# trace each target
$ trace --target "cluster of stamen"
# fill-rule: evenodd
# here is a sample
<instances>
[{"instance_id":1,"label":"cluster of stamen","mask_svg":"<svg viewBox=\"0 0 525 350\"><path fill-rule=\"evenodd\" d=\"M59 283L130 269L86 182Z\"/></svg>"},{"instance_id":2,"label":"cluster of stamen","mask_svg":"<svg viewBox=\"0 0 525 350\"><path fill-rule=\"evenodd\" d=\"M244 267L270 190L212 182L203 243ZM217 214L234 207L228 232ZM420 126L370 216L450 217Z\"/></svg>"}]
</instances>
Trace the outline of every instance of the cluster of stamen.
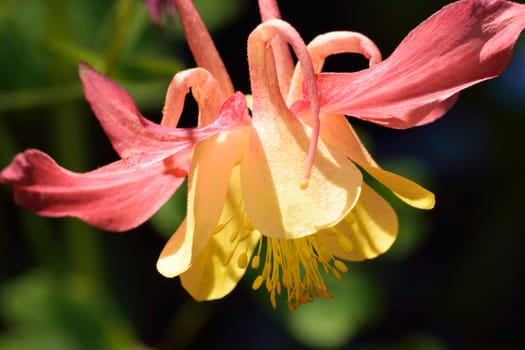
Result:
<instances>
[{"instance_id":1,"label":"cluster of stamen","mask_svg":"<svg viewBox=\"0 0 525 350\"><path fill-rule=\"evenodd\" d=\"M255 270L262 270L253 282L252 287L255 291L263 286L268 291L273 308L277 308L277 298L285 289L286 293L286 302L289 309L293 311L303 304L312 302L315 296L326 298L334 297L329 293L324 279L324 275L332 274L336 279L342 279L341 274L347 272L347 267L344 262L336 258L328 246L323 243L318 234L294 239L274 238L260 235L257 251L251 260L251 268ZM243 214L244 218L231 233L229 238L232 248L226 255L223 262L226 265L233 263L243 270L247 267L252 253L246 244L243 251L239 251L239 246L254 234L259 234L249 219ZM335 227L322 230L346 253L350 253L353 248L352 242L344 233ZM231 223L230 220L217 226L214 232L216 234L220 232Z\"/></svg>"},{"instance_id":2,"label":"cluster of stamen","mask_svg":"<svg viewBox=\"0 0 525 350\"><path fill-rule=\"evenodd\" d=\"M286 288L287 298L286 302L291 312L303 304L313 301L315 296L326 298L332 297L326 286L321 268L326 275L330 273L338 279L341 279L341 274L347 271L346 265L340 260L336 259L328 247L324 245L317 235L313 235L295 239L265 238L265 249L264 266L261 273L254 280L252 287L255 291L264 285L269 294L272 306L276 309L277 303L276 296L281 294L282 290ZM352 250L351 242L340 231L334 231L330 234L338 235L339 239L338 244L346 250ZM261 262L262 238L257 253L252 259L251 266L254 270L259 268Z\"/></svg>"},{"instance_id":3,"label":"cluster of stamen","mask_svg":"<svg viewBox=\"0 0 525 350\"><path fill-rule=\"evenodd\" d=\"M245 225L242 225L233 230L229 238L230 243L233 245L233 249L226 255L224 262L225 266L230 263L233 256L237 250L241 242L245 241L247 239L253 234L254 228L251 222L247 219L243 221ZM249 258L250 252L245 250L240 253L237 258L236 262L239 268L243 269L247 267ZM217 233L217 228L221 231L225 224L217 226L216 231Z\"/></svg>"}]
</instances>

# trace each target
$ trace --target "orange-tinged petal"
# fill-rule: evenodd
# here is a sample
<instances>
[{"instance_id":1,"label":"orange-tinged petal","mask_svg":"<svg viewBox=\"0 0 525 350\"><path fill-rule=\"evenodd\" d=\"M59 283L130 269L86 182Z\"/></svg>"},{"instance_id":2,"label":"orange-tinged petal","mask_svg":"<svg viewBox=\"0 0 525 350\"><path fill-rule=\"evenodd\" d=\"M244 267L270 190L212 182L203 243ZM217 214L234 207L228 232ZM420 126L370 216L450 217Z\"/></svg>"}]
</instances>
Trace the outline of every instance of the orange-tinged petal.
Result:
<instances>
[{"instance_id":1,"label":"orange-tinged petal","mask_svg":"<svg viewBox=\"0 0 525 350\"><path fill-rule=\"evenodd\" d=\"M197 144L194 150L192 166L189 173L188 206L187 217L176 232L170 239L164 248L159 258L157 265L158 271L167 277L174 277L185 271L207 244L218 223L225 202L232 169L238 161L247 141L247 133L241 129L236 129L218 134Z\"/></svg>"},{"instance_id":2,"label":"orange-tinged petal","mask_svg":"<svg viewBox=\"0 0 525 350\"><path fill-rule=\"evenodd\" d=\"M360 198L351 214L333 228L322 231L319 234L322 241L330 249L332 253L340 258L353 261L359 261L373 258L387 251L392 245L397 237L398 227L398 220L395 212L386 200L367 185L363 183L362 192Z\"/></svg>"},{"instance_id":3,"label":"orange-tinged petal","mask_svg":"<svg viewBox=\"0 0 525 350\"><path fill-rule=\"evenodd\" d=\"M344 116L336 115L326 115L321 118L321 138L328 141L331 145L340 152L346 155L392 191L395 195L408 204L419 209L430 209L434 207L435 203L435 195L416 183L401 176L380 168L370 155L359 139L355 132Z\"/></svg>"},{"instance_id":4,"label":"orange-tinged petal","mask_svg":"<svg viewBox=\"0 0 525 350\"><path fill-rule=\"evenodd\" d=\"M221 298L229 293L237 284L239 280L244 274L253 250L259 241L260 235L246 220L246 214L242 202L240 183L239 166L236 166L232 172L225 203L217 228L200 253L193 259L191 267L181 275L181 281L184 288L197 300L211 300Z\"/></svg>"},{"instance_id":5,"label":"orange-tinged petal","mask_svg":"<svg viewBox=\"0 0 525 350\"><path fill-rule=\"evenodd\" d=\"M239 162L246 145L248 134L243 128L221 133L198 144L195 148L193 155L192 167L189 176L187 221L188 229L194 231L194 237L193 254L197 256L207 243L219 220L226 199L229 181L234 165Z\"/></svg>"},{"instance_id":6,"label":"orange-tinged petal","mask_svg":"<svg viewBox=\"0 0 525 350\"><path fill-rule=\"evenodd\" d=\"M247 141L248 133L245 126L240 126L219 133L197 144L193 151L193 159L189 173L188 206L187 217L165 246L159 258L157 265L159 272L167 277L174 277L185 271L190 265L193 257L198 255L207 242L219 219L224 203L229 179L234 165L238 162ZM224 103L221 109L221 114L230 114L245 122L249 121L246 104L243 95L236 94ZM201 75L191 74L190 80L203 78L208 79L207 74ZM168 112L174 108L167 108Z\"/></svg>"}]
</instances>

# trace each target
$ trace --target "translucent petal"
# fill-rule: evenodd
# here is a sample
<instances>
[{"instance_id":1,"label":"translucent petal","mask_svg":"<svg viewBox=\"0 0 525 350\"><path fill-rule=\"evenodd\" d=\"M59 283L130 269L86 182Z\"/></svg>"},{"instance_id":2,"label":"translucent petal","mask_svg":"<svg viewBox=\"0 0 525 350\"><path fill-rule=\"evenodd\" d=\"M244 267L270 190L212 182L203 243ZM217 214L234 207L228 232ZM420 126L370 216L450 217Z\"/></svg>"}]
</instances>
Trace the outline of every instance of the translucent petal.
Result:
<instances>
[{"instance_id":1,"label":"translucent petal","mask_svg":"<svg viewBox=\"0 0 525 350\"><path fill-rule=\"evenodd\" d=\"M269 107L263 121L254 119L254 129L250 137L250 143L242 164L242 182L247 212L254 225L265 235L280 238L297 238L311 234L324 227L332 226L342 219L353 207L360 193L362 175L355 165L338 152L320 140L316 154L309 185L305 190L301 188L304 162L310 141L308 134L308 127L284 109L279 113ZM275 117L271 118L273 112Z\"/></svg>"},{"instance_id":2,"label":"translucent petal","mask_svg":"<svg viewBox=\"0 0 525 350\"><path fill-rule=\"evenodd\" d=\"M329 141L331 146L347 156L362 167L371 175L391 190L398 197L411 206L421 209L430 209L434 207L435 201L434 194L414 182L403 177L380 168L370 155L349 123L344 116L338 115L326 115L321 118L321 137Z\"/></svg>"},{"instance_id":3,"label":"translucent petal","mask_svg":"<svg viewBox=\"0 0 525 350\"><path fill-rule=\"evenodd\" d=\"M231 130L209 138L196 145L193 155L193 160L189 175L188 203L187 216L183 223L167 243L159 258L157 265L159 272L168 277L177 276L185 270L198 259L204 247L209 245L209 240L219 223L219 219L229 195L230 191L228 187L232 171L244 149L247 141L247 132L242 130Z\"/></svg>"},{"instance_id":4,"label":"translucent petal","mask_svg":"<svg viewBox=\"0 0 525 350\"><path fill-rule=\"evenodd\" d=\"M190 265L192 255L193 231L187 230L186 219L185 219L174 234L170 238L164 247L157 262L157 270L166 277L174 277L179 275L188 269Z\"/></svg>"},{"instance_id":5,"label":"translucent petal","mask_svg":"<svg viewBox=\"0 0 525 350\"><path fill-rule=\"evenodd\" d=\"M181 275L181 281L184 288L197 300L209 300L221 298L229 293L237 284L246 271L246 265L240 266L238 262L242 255L249 259L260 238L260 234L252 229L251 225L247 224L245 211L242 202L242 197L240 185L239 165L232 172L232 177L229 184L224 207L216 231L210 238L199 254L193 259L191 267Z\"/></svg>"},{"instance_id":6,"label":"translucent petal","mask_svg":"<svg viewBox=\"0 0 525 350\"><path fill-rule=\"evenodd\" d=\"M332 253L340 258L353 261L359 261L373 258L387 251L392 245L397 237L398 227L397 215L387 201L365 184L363 184L362 193L352 213L333 228L340 233L335 234L333 229L323 230L319 234L324 244L328 246ZM343 234L346 238L350 240L352 249L349 251L344 249L337 242L337 234Z\"/></svg>"},{"instance_id":7,"label":"translucent petal","mask_svg":"<svg viewBox=\"0 0 525 350\"><path fill-rule=\"evenodd\" d=\"M193 256L197 256L207 243L217 225L227 197L229 183L232 170L239 161L246 147L247 131L239 129L221 133L198 144L194 150L192 164L189 177L187 221L188 230L194 230Z\"/></svg>"},{"instance_id":8,"label":"translucent petal","mask_svg":"<svg viewBox=\"0 0 525 350\"><path fill-rule=\"evenodd\" d=\"M317 93L315 85L311 86L314 73L310 58L302 40L291 26L281 21L272 20L262 23L250 36L248 42L248 52L253 99L252 118L253 129L250 135L250 141L241 166L241 179L247 213L254 225L263 235L279 238L299 238L316 232L322 228L332 226L344 218L354 205L359 195L362 177L358 168L343 155L315 136L315 128L311 128L289 110L286 106L279 88L273 52L267 43L276 33L282 36L291 44L299 59L308 89L312 93ZM309 119L314 124L318 117L316 108L311 108ZM309 185L304 187L305 167L309 172Z\"/></svg>"}]
</instances>

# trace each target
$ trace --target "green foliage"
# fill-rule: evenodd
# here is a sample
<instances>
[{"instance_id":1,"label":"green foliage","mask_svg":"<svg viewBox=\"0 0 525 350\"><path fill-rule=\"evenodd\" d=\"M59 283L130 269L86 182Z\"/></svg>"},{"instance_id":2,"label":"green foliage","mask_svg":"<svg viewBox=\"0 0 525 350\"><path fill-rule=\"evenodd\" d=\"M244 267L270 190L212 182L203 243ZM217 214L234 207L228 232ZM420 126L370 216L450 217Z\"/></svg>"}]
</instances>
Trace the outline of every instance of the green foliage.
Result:
<instances>
[{"instance_id":1,"label":"green foliage","mask_svg":"<svg viewBox=\"0 0 525 350\"><path fill-rule=\"evenodd\" d=\"M138 344L129 326L118 314L110 298L88 279L82 276L71 276L57 277L44 270L34 270L12 281L0 290L0 304L3 318L9 323L9 332L0 338L0 349L18 350L27 349L128 349Z\"/></svg>"},{"instance_id":2,"label":"green foliage","mask_svg":"<svg viewBox=\"0 0 525 350\"><path fill-rule=\"evenodd\" d=\"M326 278L328 289L335 297L331 299L318 299L314 302L300 307L293 313L288 313L284 315L286 325L292 336L302 343L313 348L331 349L339 348L350 341L366 328L371 326L380 316L383 309L383 303L380 286L373 279L369 271L359 269L357 266L350 266L349 270L340 281L331 275Z\"/></svg>"}]
</instances>

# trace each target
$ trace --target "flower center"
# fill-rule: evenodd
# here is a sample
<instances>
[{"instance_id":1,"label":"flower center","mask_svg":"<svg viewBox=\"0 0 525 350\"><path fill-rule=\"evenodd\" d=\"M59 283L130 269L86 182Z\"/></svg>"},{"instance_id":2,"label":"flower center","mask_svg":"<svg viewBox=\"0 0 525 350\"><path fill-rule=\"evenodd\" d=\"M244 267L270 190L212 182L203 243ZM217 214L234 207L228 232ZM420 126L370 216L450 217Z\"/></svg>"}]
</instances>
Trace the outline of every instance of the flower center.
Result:
<instances>
[{"instance_id":1,"label":"flower center","mask_svg":"<svg viewBox=\"0 0 525 350\"><path fill-rule=\"evenodd\" d=\"M286 289L288 308L292 311L303 304L313 301L314 296L329 298L334 296L328 292L320 267L324 270L324 274L332 273L337 279L341 279L341 274L347 271L346 265L341 261L336 259L328 247L322 243L317 234L297 239L282 239L265 237L265 249L264 266L261 274L256 277L252 285L253 290L257 290L264 284L270 294L270 298L273 308L277 307L276 296L281 294L282 289ZM252 269L258 269L261 261L262 239L261 237L257 254L252 259L251 265ZM339 245L351 250L351 242L341 233L343 242Z\"/></svg>"},{"instance_id":2,"label":"flower center","mask_svg":"<svg viewBox=\"0 0 525 350\"><path fill-rule=\"evenodd\" d=\"M263 284L270 295L270 300L273 308L277 308L277 297L286 289L286 302L290 310L294 311L301 305L313 301L315 296L326 298L334 297L328 291L324 278L325 275L331 274L338 279L341 279L341 273L347 272L347 265L335 257L333 251L321 238L319 233L300 238L292 239L276 238L265 236L258 231L247 217L244 207L240 206L242 209L236 219L230 219L215 228L214 234L228 234L228 240L232 247L225 255L223 259L223 265L236 264L239 269L245 270L250 262L251 269L257 270L262 266L262 272L253 280L252 288L257 291ZM350 253L353 248L352 242L342 231L335 227L331 227L322 231L338 248L346 253ZM258 239L259 241L256 254L252 257L252 250ZM225 230L231 224L235 224L235 229Z\"/></svg>"}]
</instances>

